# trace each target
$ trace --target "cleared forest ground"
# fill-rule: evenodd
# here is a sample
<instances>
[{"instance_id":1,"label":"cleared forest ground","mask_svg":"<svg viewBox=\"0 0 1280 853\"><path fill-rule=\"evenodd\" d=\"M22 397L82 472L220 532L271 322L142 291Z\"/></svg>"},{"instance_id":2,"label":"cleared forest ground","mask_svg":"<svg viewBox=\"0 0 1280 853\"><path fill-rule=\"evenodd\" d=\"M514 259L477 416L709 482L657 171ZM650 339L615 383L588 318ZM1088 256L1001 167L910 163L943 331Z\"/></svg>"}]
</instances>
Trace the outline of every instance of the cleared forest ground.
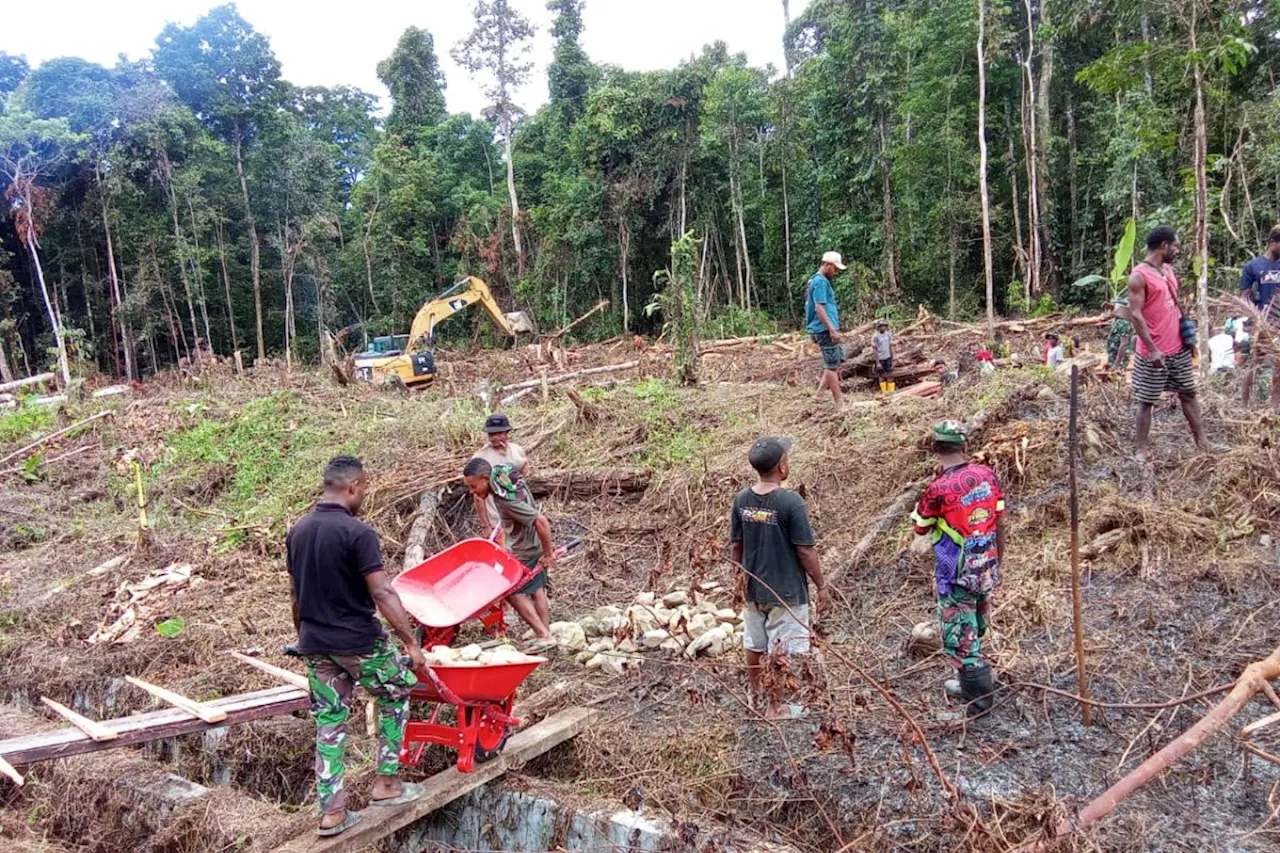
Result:
<instances>
[{"instance_id":1,"label":"cleared forest ground","mask_svg":"<svg viewBox=\"0 0 1280 853\"><path fill-rule=\"evenodd\" d=\"M559 484L543 501L558 542L582 536L586 554L553 572L552 617L575 620L605 605L628 605L638 593L734 579L722 553L729 501L751 478L744 451L759 433L794 437L792 486L807 497L838 606L823 626L823 669L794 673L812 713L805 721L769 723L748 709L740 653L698 662L654 652L622 678L585 670L564 653L534 675L524 692L567 678L573 685L560 704L598 701L605 720L506 783L588 803L639 803L676 821L691 849L716 849L718 833L749 831L808 850L1010 850L1093 797L1205 713L1217 696L1165 709L1099 708L1086 729L1074 700L1040 687L1074 693L1067 516L1065 380L1036 366L964 373L937 397L880 403L860 390L844 413L811 403L811 355L767 341L733 346L703 360L700 387L674 386L662 349L626 341L571 350L564 371L636 359L636 368L550 389L507 406L536 473ZM293 638L283 560L284 530L315 499L322 462L338 451L362 455L375 483L364 515L379 530L388 566L398 569L423 489L442 491L441 511L425 543L428 552L476 531L470 502L454 485L463 461L482 441L477 379L512 383L539 373L530 350L446 356L439 384L404 397L361 386L338 388L326 374L264 370L245 378L218 373L150 382L128 399L80 404L58 413L0 417L0 454L110 406L116 414L48 448L39 471L6 473L0 493L0 666L7 675L0 736L54 720L30 704L50 695L102 719L152 707L148 698L113 681L131 674L202 699L272 685L220 652L259 648L265 660L292 667L279 649ZM1235 388L1212 382L1203 395L1211 437L1229 449L1196 457L1177 410L1161 409L1155 427L1156 460L1150 470L1132 461L1132 415L1123 383L1089 382L1082 389L1081 541L1086 545L1086 643L1094 698L1115 705L1160 703L1226 683L1275 648L1280 620L1276 554L1259 537L1280 538L1279 423L1235 406ZM311 734L309 719L284 717L231 730L213 744L190 738L149 750L114 752L31 767L27 788L0 787L2 839L48 851L260 849L310 824ZM973 447L1004 479L1012 524L991 649L1005 690L991 716L967 726L947 720L942 658L909 649L912 625L932 618L931 555L914 553L905 514L881 533L856 567L849 556L896 497L931 473L927 426L946 416L978 423ZM1241 752L1232 733L1274 709L1259 697L1227 728L1075 843L1082 850L1265 850L1277 844L1280 767ZM160 769L211 787L214 792L163 817L151 815L138 787L116 784ZM175 564L191 564L190 580L134 602L134 623L123 625L122 587ZM153 523L150 548L138 552L133 462L138 461ZM964 338L931 333L914 342L953 361ZM907 720L919 726L958 799L949 798ZM370 743L356 726L354 773L367 776ZM1280 753L1280 729L1257 737L1261 749ZM449 762L442 752L424 762L428 773ZM900 708L890 706L868 679L890 690Z\"/></svg>"}]
</instances>

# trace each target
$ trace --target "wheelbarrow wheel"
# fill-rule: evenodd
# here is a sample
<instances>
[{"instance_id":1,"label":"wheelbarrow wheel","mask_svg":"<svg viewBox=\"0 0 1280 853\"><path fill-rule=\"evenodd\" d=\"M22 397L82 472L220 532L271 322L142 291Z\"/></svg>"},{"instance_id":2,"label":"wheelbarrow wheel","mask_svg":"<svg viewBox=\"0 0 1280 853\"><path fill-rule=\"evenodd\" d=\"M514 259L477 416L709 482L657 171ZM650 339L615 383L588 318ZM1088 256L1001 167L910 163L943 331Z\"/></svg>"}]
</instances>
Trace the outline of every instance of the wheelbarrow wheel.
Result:
<instances>
[{"instance_id":1,"label":"wheelbarrow wheel","mask_svg":"<svg viewBox=\"0 0 1280 853\"><path fill-rule=\"evenodd\" d=\"M484 763L497 757L505 746L510 736L510 725L488 714L486 709L473 712L480 714L475 747L475 763Z\"/></svg>"}]
</instances>

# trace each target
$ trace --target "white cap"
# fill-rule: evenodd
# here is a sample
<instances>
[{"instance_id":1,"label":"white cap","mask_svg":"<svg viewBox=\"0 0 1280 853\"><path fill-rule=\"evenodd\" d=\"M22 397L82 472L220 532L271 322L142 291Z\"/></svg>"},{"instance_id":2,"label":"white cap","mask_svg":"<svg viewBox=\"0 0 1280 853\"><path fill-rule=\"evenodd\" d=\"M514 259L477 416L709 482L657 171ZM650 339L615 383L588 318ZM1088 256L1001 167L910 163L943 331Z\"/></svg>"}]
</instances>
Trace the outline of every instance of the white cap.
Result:
<instances>
[{"instance_id":1,"label":"white cap","mask_svg":"<svg viewBox=\"0 0 1280 853\"><path fill-rule=\"evenodd\" d=\"M839 252L829 251L824 253L822 259L822 263L831 263L839 270L843 270L847 269L846 265L842 262L842 257Z\"/></svg>"}]
</instances>

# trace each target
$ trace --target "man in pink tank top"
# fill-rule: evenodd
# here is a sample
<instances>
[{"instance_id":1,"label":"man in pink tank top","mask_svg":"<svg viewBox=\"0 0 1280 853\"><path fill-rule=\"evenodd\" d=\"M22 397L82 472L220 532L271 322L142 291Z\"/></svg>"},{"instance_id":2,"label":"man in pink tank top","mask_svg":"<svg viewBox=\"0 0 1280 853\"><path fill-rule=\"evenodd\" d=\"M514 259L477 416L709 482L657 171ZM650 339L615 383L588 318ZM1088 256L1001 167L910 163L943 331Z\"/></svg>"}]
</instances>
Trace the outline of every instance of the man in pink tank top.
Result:
<instances>
[{"instance_id":1,"label":"man in pink tank top","mask_svg":"<svg viewBox=\"0 0 1280 853\"><path fill-rule=\"evenodd\" d=\"M1178 280L1171 265L1180 250L1176 233L1169 226L1158 226L1147 237L1147 258L1133 269L1129 279L1129 306L1137 341L1133 375L1133 393L1139 405L1137 420L1137 456L1144 461L1149 457L1153 409L1165 391L1176 392L1198 449L1204 452L1213 450L1204 435L1198 401L1192 348L1184 344L1180 329L1182 313L1178 299Z\"/></svg>"}]
</instances>

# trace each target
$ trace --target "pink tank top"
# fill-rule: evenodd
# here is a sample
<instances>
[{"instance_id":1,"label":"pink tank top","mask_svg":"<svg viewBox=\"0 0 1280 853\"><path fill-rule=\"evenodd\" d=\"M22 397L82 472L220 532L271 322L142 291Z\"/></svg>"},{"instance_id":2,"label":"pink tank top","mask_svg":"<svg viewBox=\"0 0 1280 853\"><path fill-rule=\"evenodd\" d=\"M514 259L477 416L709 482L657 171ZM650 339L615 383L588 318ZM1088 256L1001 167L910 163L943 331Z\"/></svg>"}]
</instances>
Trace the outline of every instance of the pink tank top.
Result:
<instances>
[{"instance_id":1,"label":"pink tank top","mask_svg":"<svg viewBox=\"0 0 1280 853\"><path fill-rule=\"evenodd\" d=\"M1163 355L1173 355L1179 353L1183 348L1180 329L1181 313L1173 295L1174 289L1178 287L1178 280L1172 268L1165 266L1163 275L1149 264L1142 263L1135 268L1142 276L1146 284L1146 299L1142 314L1149 328L1153 342ZM1149 352L1144 342L1140 338L1136 345L1138 355L1147 356Z\"/></svg>"}]
</instances>

